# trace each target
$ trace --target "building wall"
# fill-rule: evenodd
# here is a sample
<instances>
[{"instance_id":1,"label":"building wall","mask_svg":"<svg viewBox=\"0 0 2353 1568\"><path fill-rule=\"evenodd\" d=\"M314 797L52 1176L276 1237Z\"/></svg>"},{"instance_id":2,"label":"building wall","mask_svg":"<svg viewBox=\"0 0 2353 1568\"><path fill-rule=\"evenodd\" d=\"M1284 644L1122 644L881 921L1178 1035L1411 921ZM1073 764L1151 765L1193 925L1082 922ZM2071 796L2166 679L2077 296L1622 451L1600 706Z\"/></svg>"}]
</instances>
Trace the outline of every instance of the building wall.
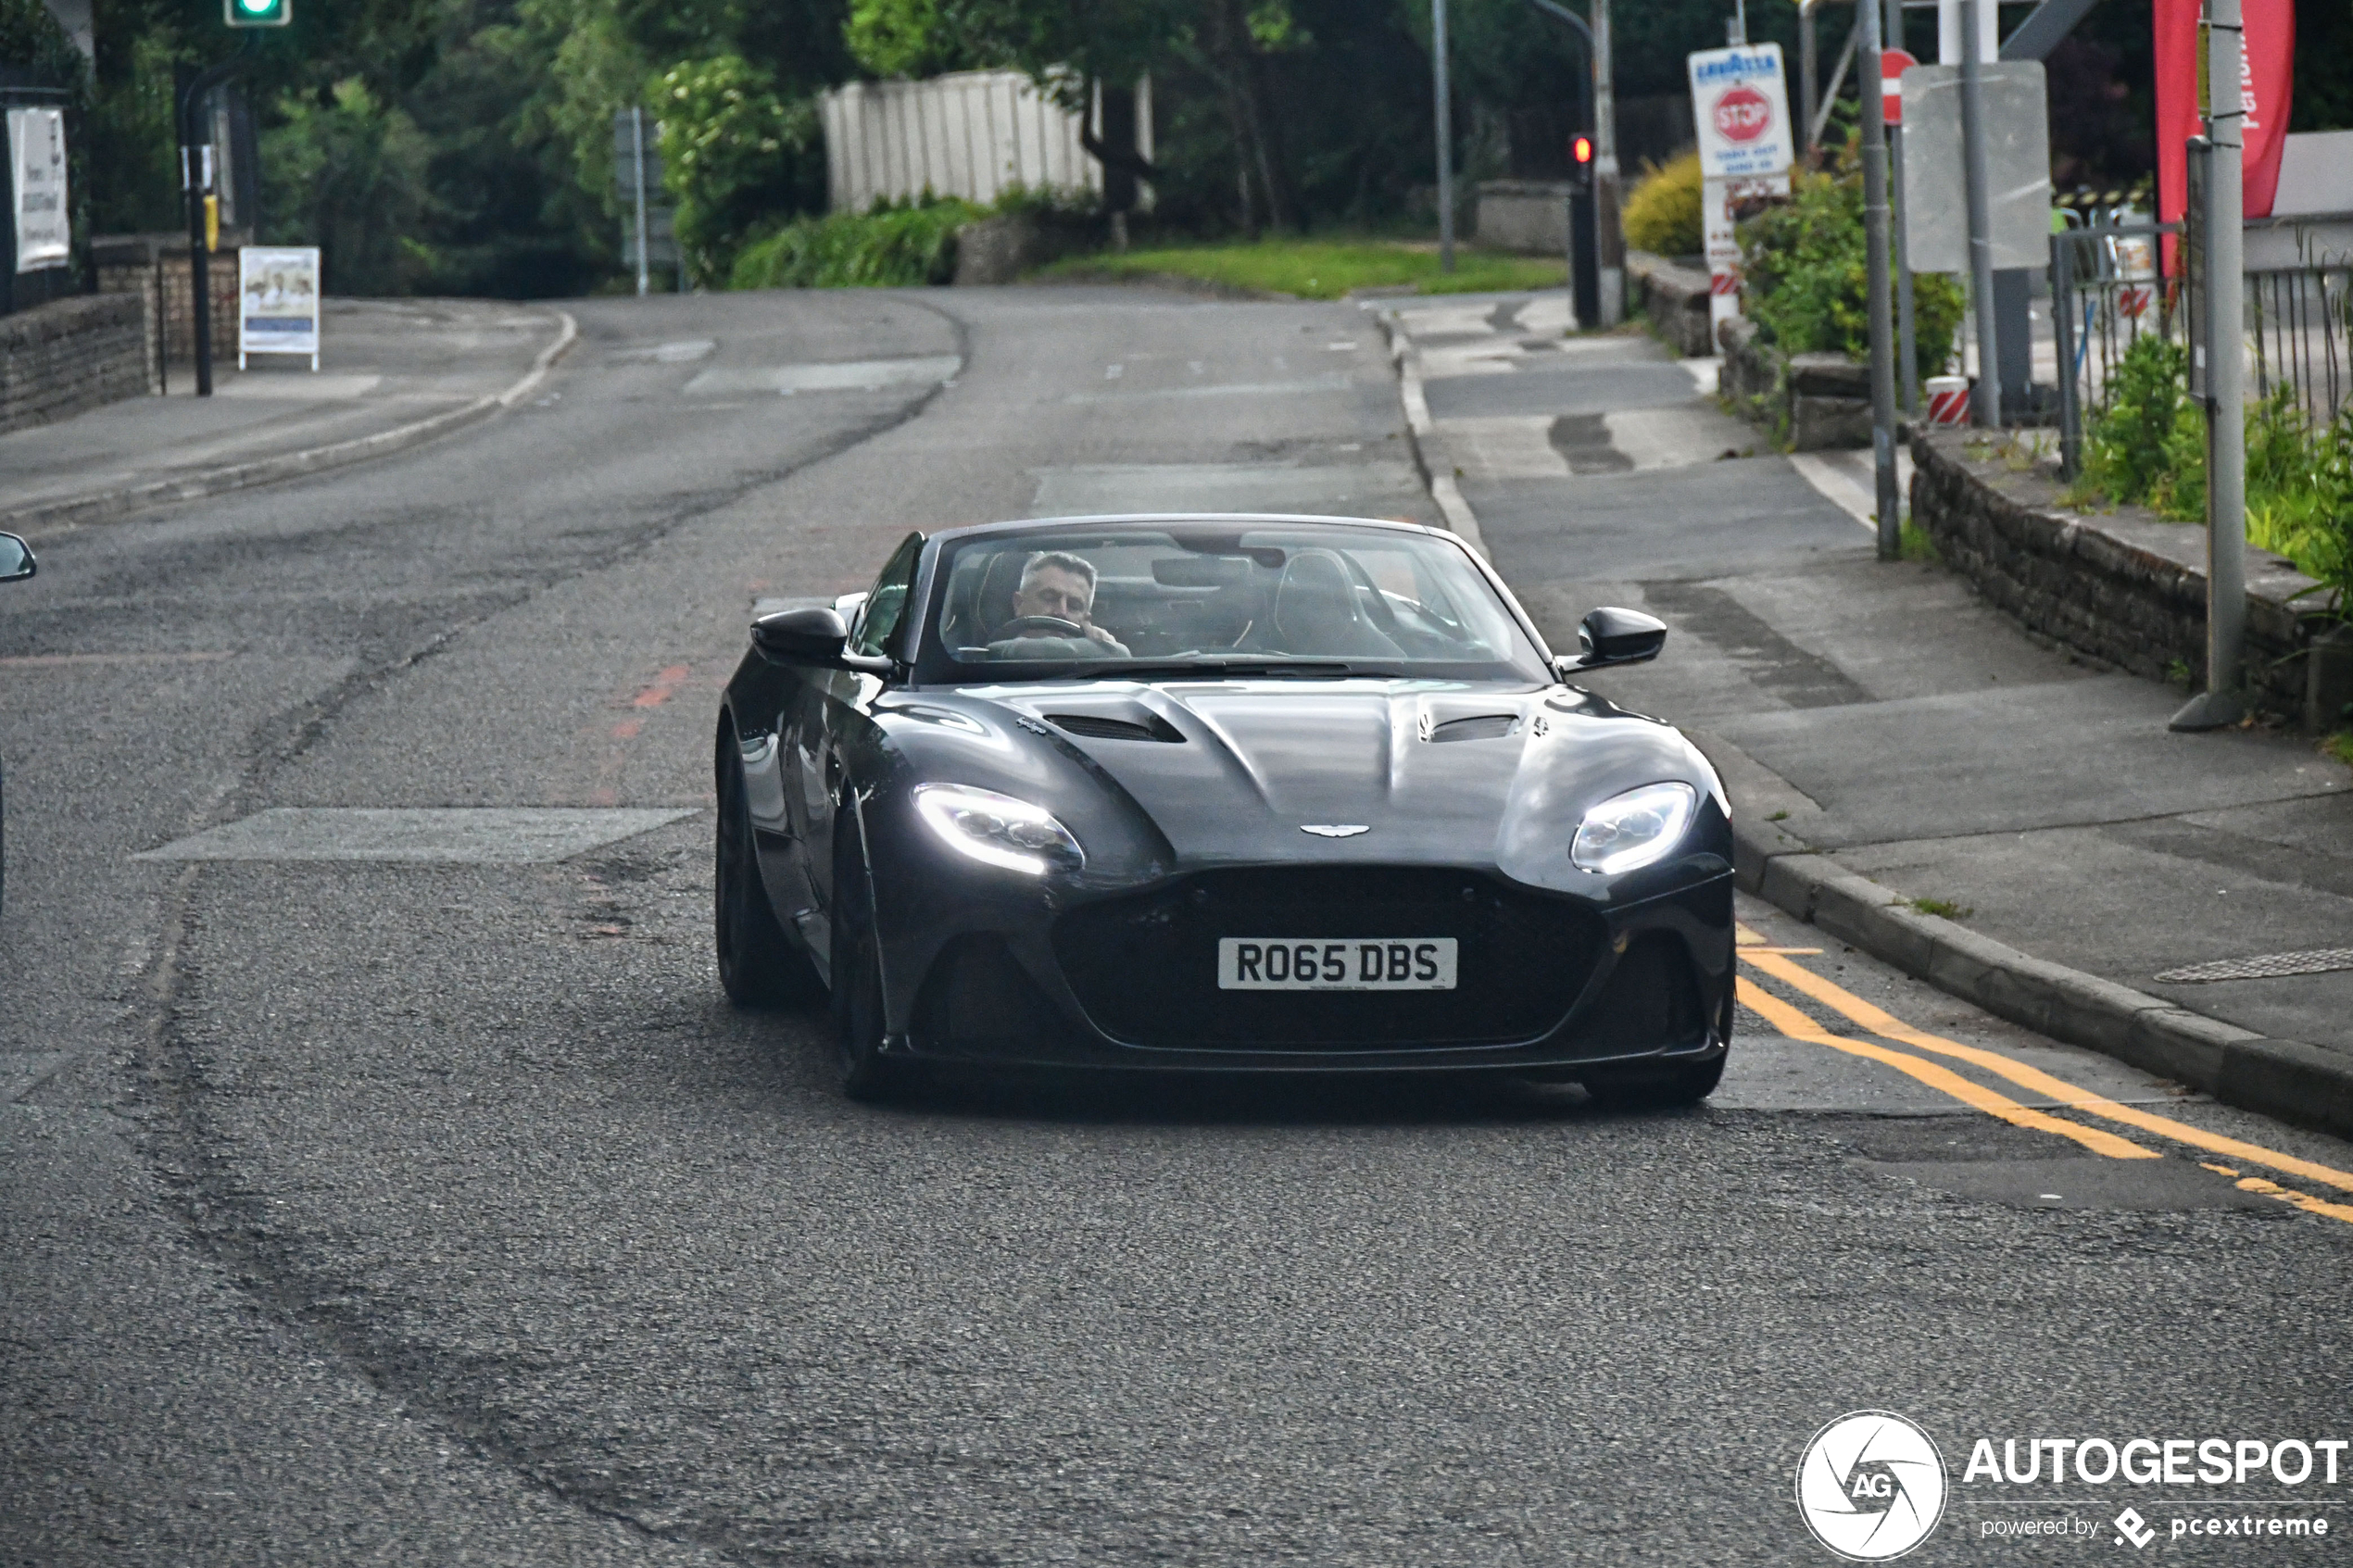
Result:
<instances>
[{"instance_id":1,"label":"building wall","mask_svg":"<svg viewBox=\"0 0 2353 1568\"><path fill-rule=\"evenodd\" d=\"M822 95L821 114L826 143L829 207L836 212L864 212L878 199L903 200L928 193L988 205L1009 185L1063 190L1101 190L1101 169L1080 145L1078 118L1047 99L1026 75L1016 72L964 72L922 81L853 83ZM1139 151L1148 161L1151 156L1149 85L1139 85L1138 107Z\"/></svg>"},{"instance_id":2,"label":"building wall","mask_svg":"<svg viewBox=\"0 0 2353 1568\"><path fill-rule=\"evenodd\" d=\"M57 300L0 318L0 433L61 420L105 403L145 394L156 389L152 331L145 305L134 296L97 295Z\"/></svg>"}]
</instances>

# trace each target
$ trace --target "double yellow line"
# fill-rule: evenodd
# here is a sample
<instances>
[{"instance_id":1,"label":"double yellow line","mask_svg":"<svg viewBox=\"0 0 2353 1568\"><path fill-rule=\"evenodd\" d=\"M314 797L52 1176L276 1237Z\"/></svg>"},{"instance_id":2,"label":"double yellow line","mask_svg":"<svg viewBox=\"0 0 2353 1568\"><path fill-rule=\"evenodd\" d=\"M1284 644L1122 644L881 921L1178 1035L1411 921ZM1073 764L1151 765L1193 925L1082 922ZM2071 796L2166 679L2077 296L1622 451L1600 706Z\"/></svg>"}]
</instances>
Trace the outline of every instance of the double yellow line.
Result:
<instances>
[{"instance_id":1,"label":"double yellow line","mask_svg":"<svg viewBox=\"0 0 2353 1568\"><path fill-rule=\"evenodd\" d=\"M1793 961L1787 950L1771 948L1744 925L1740 928L1740 958L1754 969L1832 1010L1881 1038L1873 1042L1833 1034L1805 1012L1743 975L1738 981L1738 999L1786 1036L1882 1062L1961 1102L2011 1124L2071 1139L2095 1154L2117 1159L2161 1159L2163 1152L2119 1134L2033 1110L1941 1064L1882 1041L1971 1064L2069 1110L2210 1154L2353 1194L2353 1173L2238 1140L2109 1099L1994 1051L1966 1046L1915 1028ZM2240 1188L2293 1204L2309 1211L2353 1223L2353 1205L2333 1203L2259 1177L2242 1177L2237 1170L2201 1160L2204 1167L2234 1180Z\"/></svg>"}]
</instances>

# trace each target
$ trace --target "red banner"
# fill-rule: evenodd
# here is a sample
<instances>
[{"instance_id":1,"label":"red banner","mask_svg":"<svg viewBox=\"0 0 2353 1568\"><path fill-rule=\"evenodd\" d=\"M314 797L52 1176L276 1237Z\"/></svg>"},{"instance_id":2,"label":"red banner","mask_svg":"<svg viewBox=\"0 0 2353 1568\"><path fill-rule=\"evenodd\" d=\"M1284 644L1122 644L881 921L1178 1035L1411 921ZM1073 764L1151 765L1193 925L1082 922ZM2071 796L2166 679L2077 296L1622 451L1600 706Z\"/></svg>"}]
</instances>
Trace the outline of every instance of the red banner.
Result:
<instances>
[{"instance_id":1,"label":"red banner","mask_svg":"<svg viewBox=\"0 0 2353 1568\"><path fill-rule=\"evenodd\" d=\"M2244 217L2261 218L2271 214L2291 104L2295 37L2294 0L2242 0L2246 48L2240 87L2247 109L2244 120ZM2154 0L2159 212L2162 221L2178 221L2185 205L2185 141L2202 129L2197 95L2200 0Z\"/></svg>"}]
</instances>

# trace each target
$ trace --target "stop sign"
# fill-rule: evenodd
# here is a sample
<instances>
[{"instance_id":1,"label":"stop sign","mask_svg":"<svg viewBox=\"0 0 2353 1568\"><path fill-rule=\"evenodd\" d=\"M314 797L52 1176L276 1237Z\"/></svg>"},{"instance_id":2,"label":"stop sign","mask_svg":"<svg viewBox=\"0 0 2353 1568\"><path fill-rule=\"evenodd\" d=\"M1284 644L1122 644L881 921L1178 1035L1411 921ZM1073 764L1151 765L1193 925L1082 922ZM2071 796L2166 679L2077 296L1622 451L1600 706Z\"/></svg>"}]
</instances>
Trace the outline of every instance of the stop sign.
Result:
<instances>
[{"instance_id":1,"label":"stop sign","mask_svg":"<svg viewBox=\"0 0 2353 1568\"><path fill-rule=\"evenodd\" d=\"M1761 93L1743 82L1732 86L1717 98L1712 109L1712 118L1718 133L1731 143L1752 143L1772 127L1772 103Z\"/></svg>"}]
</instances>

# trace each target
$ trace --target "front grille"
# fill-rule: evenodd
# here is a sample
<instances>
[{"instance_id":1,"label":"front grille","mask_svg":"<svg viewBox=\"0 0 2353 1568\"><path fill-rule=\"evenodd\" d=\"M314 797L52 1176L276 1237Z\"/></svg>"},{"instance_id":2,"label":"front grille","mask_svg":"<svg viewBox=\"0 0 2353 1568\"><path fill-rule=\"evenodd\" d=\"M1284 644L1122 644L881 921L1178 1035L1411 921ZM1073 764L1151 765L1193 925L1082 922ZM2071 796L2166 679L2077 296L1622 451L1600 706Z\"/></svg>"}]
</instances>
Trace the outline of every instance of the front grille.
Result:
<instances>
[{"instance_id":1,"label":"front grille","mask_svg":"<svg viewBox=\"0 0 2353 1568\"><path fill-rule=\"evenodd\" d=\"M1481 873L1426 868L1302 868L1204 872L1144 895L1084 906L1063 914L1053 931L1056 954L1073 991L1099 1029L1126 1043L1165 1047L1282 1049L1382 1048L1506 1044L1540 1037L1563 1021L1592 970L1604 937L1601 918L1581 904L1512 887ZM1457 988L1440 992L1313 993L1218 990L1217 942L1228 938L1454 937L1458 944Z\"/></svg>"}]
</instances>

